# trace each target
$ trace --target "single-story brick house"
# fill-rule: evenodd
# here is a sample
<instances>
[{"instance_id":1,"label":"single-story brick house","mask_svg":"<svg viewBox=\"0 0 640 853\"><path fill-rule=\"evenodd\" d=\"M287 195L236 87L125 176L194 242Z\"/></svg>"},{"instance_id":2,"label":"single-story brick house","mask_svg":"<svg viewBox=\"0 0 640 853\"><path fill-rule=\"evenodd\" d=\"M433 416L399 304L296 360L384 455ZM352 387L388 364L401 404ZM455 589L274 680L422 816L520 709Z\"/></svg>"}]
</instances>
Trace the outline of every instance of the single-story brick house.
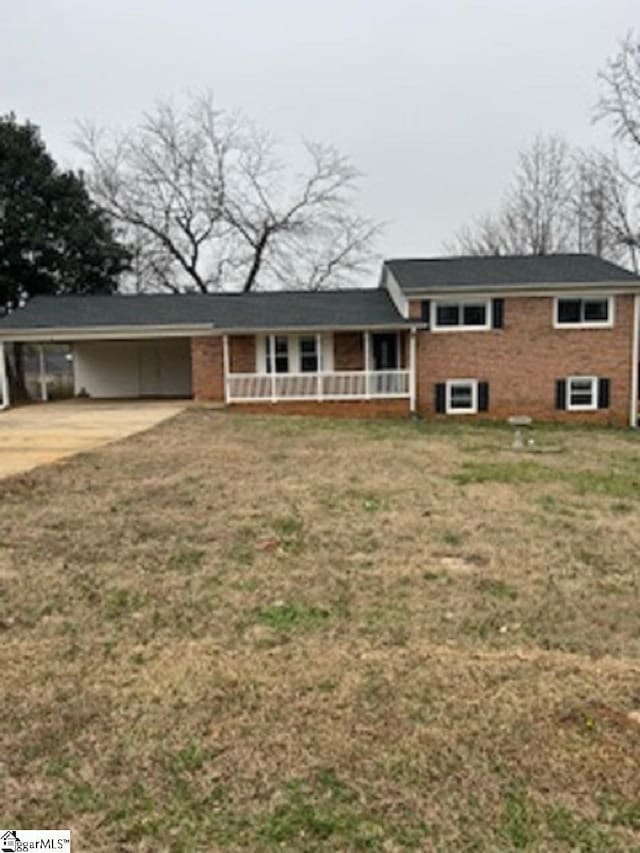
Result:
<instances>
[{"instance_id":1,"label":"single-story brick house","mask_svg":"<svg viewBox=\"0 0 640 853\"><path fill-rule=\"evenodd\" d=\"M542 419L638 425L638 337L640 329L640 277L592 255L549 255L385 260L377 288L312 292L264 292L244 294L129 295L38 297L0 321L0 350L9 342L67 343L73 347L76 394L105 398L182 397L253 411L377 416L474 417L504 418L519 413ZM0 406L9 404L4 358L0 358Z\"/></svg>"}]
</instances>

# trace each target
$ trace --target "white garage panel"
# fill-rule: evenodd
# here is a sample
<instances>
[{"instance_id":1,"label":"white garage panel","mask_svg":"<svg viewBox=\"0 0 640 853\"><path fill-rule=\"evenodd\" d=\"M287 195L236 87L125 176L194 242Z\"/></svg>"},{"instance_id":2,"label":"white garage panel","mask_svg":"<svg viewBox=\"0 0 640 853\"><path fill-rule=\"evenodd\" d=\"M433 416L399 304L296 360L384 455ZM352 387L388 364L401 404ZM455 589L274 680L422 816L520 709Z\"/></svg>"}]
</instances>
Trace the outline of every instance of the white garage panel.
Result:
<instances>
[{"instance_id":1,"label":"white garage panel","mask_svg":"<svg viewBox=\"0 0 640 853\"><path fill-rule=\"evenodd\" d=\"M74 385L76 394L86 394L93 398L183 397L191 397L191 368L189 339L180 339L137 341L82 342L74 345Z\"/></svg>"}]
</instances>

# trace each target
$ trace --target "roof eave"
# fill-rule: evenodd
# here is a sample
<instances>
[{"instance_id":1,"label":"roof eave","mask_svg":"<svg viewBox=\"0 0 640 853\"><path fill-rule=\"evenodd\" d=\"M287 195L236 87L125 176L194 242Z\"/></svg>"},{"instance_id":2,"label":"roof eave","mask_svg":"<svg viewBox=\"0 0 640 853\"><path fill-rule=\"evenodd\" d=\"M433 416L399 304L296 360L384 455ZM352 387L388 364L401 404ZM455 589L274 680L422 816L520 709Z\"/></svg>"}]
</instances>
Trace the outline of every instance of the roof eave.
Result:
<instances>
[{"instance_id":1,"label":"roof eave","mask_svg":"<svg viewBox=\"0 0 640 853\"><path fill-rule=\"evenodd\" d=\"M429 298L439 294L448 295L452 293L477 293L488 294L525 293L531 295L552 295L564 291L595 291L638 292L640 288L640 278L633 283L628 280L618 281L576 282L546 282L499 285L495 284L469 285L441 285L428 288L423 287L415 288L401 285L401 289L407 298Z\"/></svg>"},{"instance_id":2,"label":"roof eave","mask_svg":"<svg viewBox=\"0 0 640 853\"><path fill-rule=\"evenodd\" d=\"M358 331L399 330L424 327L425 323L402 320L382 323L294 325L271 326L219 327L212 324L186 325L140 326L58 327L23 328L0 329L0 342L63 342L93 340L119 340L173 337L214 336L240 334L259 334L284 332L293 333L311 333L335 331Z\"/></svg>"}]
</instances>

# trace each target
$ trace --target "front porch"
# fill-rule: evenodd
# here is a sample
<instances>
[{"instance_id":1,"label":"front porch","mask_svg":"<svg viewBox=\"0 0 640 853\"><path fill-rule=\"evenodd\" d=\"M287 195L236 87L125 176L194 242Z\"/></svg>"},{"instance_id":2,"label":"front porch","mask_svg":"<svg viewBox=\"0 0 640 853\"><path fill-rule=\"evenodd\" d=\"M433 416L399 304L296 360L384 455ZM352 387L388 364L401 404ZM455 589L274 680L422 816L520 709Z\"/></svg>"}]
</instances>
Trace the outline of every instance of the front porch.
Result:
<instances>
[{"instance_id":1,"label":"front porch","mask_svg":"<svg viewBox=\"0 0 640 853\"><path fill-rule=\"evenodd\" d=\"M290 334L286 332L252 336L223 336L224 400L226 404L313 402L337 401L410 400L412 410L415 399L415 336L404 331L375 330L314 334Z\"/></svg>"}]
</instances>

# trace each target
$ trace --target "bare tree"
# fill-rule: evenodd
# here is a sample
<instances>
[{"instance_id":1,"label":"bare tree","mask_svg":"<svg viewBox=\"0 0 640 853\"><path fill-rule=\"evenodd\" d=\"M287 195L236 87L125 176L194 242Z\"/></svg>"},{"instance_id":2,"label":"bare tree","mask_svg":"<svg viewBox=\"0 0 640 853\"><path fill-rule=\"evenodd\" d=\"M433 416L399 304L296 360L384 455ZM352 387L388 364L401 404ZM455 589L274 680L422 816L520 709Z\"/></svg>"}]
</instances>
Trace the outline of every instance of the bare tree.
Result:
<instances>
[{"instance_id":1,"label":"bare tree","mask_svg":"<svg viewBox=\"0 0 640 853\"><path fill-rule=\"evenodd\" d=\"M618 218L620 245L624 246L633 267L637 271L640 252L640 39L630 32L620 43L618 53L609 60L604 70L600 73L601 93L596 110L596 120L606 120L612 127L614 136L622 145L621 158L623 166L616 157L616 167L619 179Z\"/></svg>"},{"instance_id":2,"label":"bare tree","mask_svg":"<svg viewBox=\"0 0 640 853\"><path fill-rule=\"evenodd\" d=\"M368 270L379 226L355 212L353 204L359 173L331 146L304 144L306 167L302 173L293 175L279 157L276 141L244 118L215 109L210 96L193 97L184 110L163 102L144 117L140 126L125 134L108 134L87 126L81 127L77 143L89 161L88 184L97 202L113 219L128 229L135 246L136 288L179 291L189 288L204 292L226 289L243 290L280 285L311 289L349 283Z\"/></svg>"},{"instance_id":3,"label":"bare tree","mask_svg":"<svg viewBox=\"0 0 640 853\"><path fill-rule=\"evenodd\" d=\"M572 199L576 251L592 253L626 265L638 272L638 231L637 208L633 183L615 156L598 151L579 151L575 153L574 184Z\"/></svg>"},{"instance_id":4,"label":"bare tree","mask_svg":"<svg viewBox=\"0 0 640 853\"><path fill-rule=\"evenodd\" d=\"M468 254L546 254L558 252L589 252L627 265L637 271L639 258L637 190L632 179L615 156L596 151L572 151L560 137L552 136L547 138L537 137L531 147L519 155L518 165L512 182L497 213L480 217L460 230L448 248L452 251Z\"/></svg>"},{"instance_id":5,"label":"bare tree","mask_svg":"<svg viewBox=\"0 0 640 853\"><path fill-rule=\"evenodd\" d=\"M565 141L557 136L537 136L529 148L520 153L513 178L496 215L484 215L458 232L451 247L455 251L476 254L544 254L567 250L571 237L571 211L572 167L570 151Z\"/></svg>"}]
</instances>

